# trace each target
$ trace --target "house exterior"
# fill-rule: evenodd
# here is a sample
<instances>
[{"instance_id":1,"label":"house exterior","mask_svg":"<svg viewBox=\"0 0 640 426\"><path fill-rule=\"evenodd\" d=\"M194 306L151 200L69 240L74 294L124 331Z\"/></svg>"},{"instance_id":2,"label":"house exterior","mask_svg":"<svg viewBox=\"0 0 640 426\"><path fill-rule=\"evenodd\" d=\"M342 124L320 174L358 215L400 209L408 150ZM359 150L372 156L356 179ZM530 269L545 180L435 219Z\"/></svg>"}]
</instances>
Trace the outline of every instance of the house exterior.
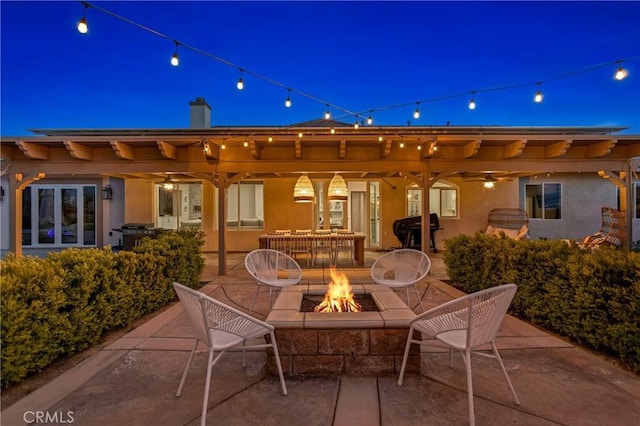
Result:
<instances>
[{"instance_id":1,"label":"house exterior","mask_svg":"<svg viewBox=\"0 0 640 426\"><path fill-rule=\"evenodd\" d=\"M444 239L461 233L472 234L486 227L488 211L498 207L523 208L530 214L529 237L580 239L599 230L603 205L626 211L629 242L640 239L640 194L636 191L640 135L622 135L619 127L390 126L355 126L330 120L320 120L284 127L210 126L210 107L203 98L191 102L191 127L182 129L94 129L36 130L33 137L1 137L1 226L0 247L4 256L7 252L38 255L68 247L123 246L123 225L147 224L155 229L199 228L206 234L204 251L219 252L221 274L225 273L227 251L249 251L258 247L258 235L278 229L348 228L366 234L365 248L384 251L401 245L393 233L393 221L409 216L423 216L422 241L428 243L430 238L424 212L437 213L442 229L435 234L438 247ZM294 187L302 174L310 178L314 192L308 203L293 202ZM329 200L329 184L336 174L345 179L348 191L346 202ZM495 181L494 188L485 188L486 181Z\"/></svg>"}]
</instances>

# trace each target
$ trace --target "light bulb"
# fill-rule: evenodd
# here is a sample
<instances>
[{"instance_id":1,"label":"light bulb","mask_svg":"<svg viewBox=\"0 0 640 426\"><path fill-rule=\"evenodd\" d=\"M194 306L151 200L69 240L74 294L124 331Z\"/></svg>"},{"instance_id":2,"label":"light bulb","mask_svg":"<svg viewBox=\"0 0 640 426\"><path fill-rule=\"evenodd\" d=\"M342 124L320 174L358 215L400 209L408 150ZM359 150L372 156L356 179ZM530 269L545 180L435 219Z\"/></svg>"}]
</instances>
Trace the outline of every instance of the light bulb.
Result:
<instances>
[{"instance_id":1,"label":"light bulb","mask_svg":"<svg viewBox=\"0 0 640 426\"><path fill-rule=\"evenodd\" d=\"M299 138L302 138L303 137L303 133L301 132L299 132L298 135Z\"/></svg>"},{"instance_id":2,"label":"light bulb","mask_svg":"<svg viewBox=\"0 0 640 426\"><path fill-rule=\"evenodd\" d=\"M372 117L370 114L367 119L367 123L368 125L372 125L373 121Z\"/></svg>"},{"instance_id":3,"label":"light bulb","mask_svg":"<svg viewBox=\"0 0 640 426\"><path fill-rule=\"evenodd\" d=\"M468 106L470 110L474 110L476 108L476 104L474 100L475 99L471 99L471 101L470 101Z\"/></svg>"},{"instance_id":4,"label":"light bulb","mask_svg":"<svg viewBox=\"0 0 640 426\"><path fill-rule=\"evenodd\" d=\"M621 80L625 79L628 75L628 71L621 66L620 65L615 74L615 79L617 80Z\"/></svg>"},{"instance_id":5,"label":"light bulb","mask_svg":"<svg viewBox=\"0 0 640 426\"><path fill-rule=\"evenodd\" d=\"M245 146L243 147L248 147L249 143L248 145L248 141L244 141L243 145Z\"/></svg>"},{"instance_id":6,"label":"light bulb","mask_svg":"<svg viewBox=\"0 0 640 426\"><path fill-rule=\"evenodd\" d=\"M224 149L222 150L226 149L226 144L223 142L221 146L221 149Z\"/></svg>"},{"instance_id":7,"label":"light bulb","mask_svg":"<svg viewBox=\"0 0 640 426\"><path fill-rule=\"evenodd\" d=\"M330 134L335 134L335 129L333 126L330 131L332 133Z\"/></svg>"},{"instance_id":8,"label":"light bulb","mask_svg":"<svg viewBox=\"0 0 640 426\"><path fill-rule=\"evenodd\" d=\"M357 121L355 121L354 125L354 129L356 129L356 131L359 127L359 125Z\"/></svg>"},{"instance_id":9,"label":"light bulb","mask_svg":"<svg viewBox=\"0 0 640 426\"><path fill-rule=\"evenodd\" d=\"M244 83L242 77L240 77L236 85L238 90L243 90L244 86Z\"/></svg>"},{"instance_id":10,"label":"light bulb","mask_svg":"<svg viewBox=\"0 0 640 426\"><path fill-rule=\"evenodd\" d=\"M400 146L399 144L400 148L404 148L404 142L400 142Z\"/></svg>"},{"instance_id":11,"label":"light bulb","mask_svg":"<svg viewBox=\"0 0 640 426\"><path fill-rule=\"evenodd\" d=\"M88 31L88 26L86 18L86 13L89 6L87 3L84 3L84 10L83 15L79 22L77 26L78 31L82 34L86 34Z\"/></svg>"},{"instance_id":12,"label":"light bulb","mask_svg":"<svg viewBox=\"0 0 640 426\"><path fill-rule=\"evenodd\" d=\"M418 150L422 150L422 145L419 144L417 147Z\"/></svg>"},{"instance_id":13,"label":"light bulb","mask_svg":"<svg viewBox=\"0 0 640 426\"><path fill-rule=\"evenodd\" d=\"M85 17L82 17L79 22L77 26L78 31L82 34L86 34L88 32L88 28L87 21Z\"/></svg>"},{"instance_id":14,"label":"light bulb","mask_svg":"<svg viewBox=\"0 0 640 426\"><path fill-rule=\"evenodd\" d=\"M383 141L383 136L381 135L378 136L378 141L381 142Z\"/></svg>"},{"instance_id":15,"label":"light bulb","mask_svg":"<svg viewBox=\"0 0 640 426\"><path fill-rule=\"evenodd\" d=\"M291 89L288 89L288 92L289 94L286 100L285 101L285 107L290 108L292 104L290 96L291 92Z\"/></svg>"},{"instance_id":16,"label":"light bulb","mask_svg":"<svg viewBox=\"0 0 640 426\"><path fill-rule=\"evenodd\" d=\"M331 112L328 110L327 110L324 115L324 117L327 121L328 120L331 118Z\"/></svg>"},{"instance_id":17,"label":"light bulb","mask_svg":"<svg viewBox=\"0 0 640 426\"><path fill-rule=\"evenodd\" d=\"M179 64L179 60L177 52L173 54L170 61L171 65L176 66L180 65Z\"/></svg>"},{"instance_id":18,"label":"light bulb","mask_svg":"<svg viewBox=\"0 0 640 426\"><path fill-rule=\"evenodd\" d=\"M537 103L538 103L542 102L543 98L543 97L542 93L538 90L535 95L534 97L534 101Z\"/></svg>"},{"instance_id":19,"label":"light bulb","mask_svg":"<svg viewBox=\"0 0 640 426\"><path fill-rule=\"evenodd\" d=\"M419 107L419 103L416 103L416 109L413 114L414 119L419 119L420 115Z\"/></svg>"},{"instance_id":20,"label":"light bulb","mask_svg":"<svg viewBox=\"0 0 640 426\"><path fill-rule=\"evenodd\" d=\"M268 142L272 142L273 141L273 137L271 136L268 137Z\"/></svg>"}]
</instances>

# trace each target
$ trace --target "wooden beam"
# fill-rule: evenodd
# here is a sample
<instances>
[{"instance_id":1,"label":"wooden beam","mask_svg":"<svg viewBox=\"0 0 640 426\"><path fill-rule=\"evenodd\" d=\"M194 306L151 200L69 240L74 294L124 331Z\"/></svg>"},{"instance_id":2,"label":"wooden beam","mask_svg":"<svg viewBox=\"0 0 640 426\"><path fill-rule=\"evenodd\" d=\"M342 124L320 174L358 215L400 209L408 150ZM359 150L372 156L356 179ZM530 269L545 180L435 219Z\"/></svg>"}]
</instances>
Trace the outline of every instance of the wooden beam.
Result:
<instances>
[{"instance_id":1,"label":"wooden beam","mask_svg":"<svg viewBox=\"0 0 640 426\"><path fill-rule=\"evenodd\" d=\"M255 140L249 140L249 145L251 153L255 159L260 159L260 153L259 151Z\"/></svg>"},{"instance_id":2,"label":"wooden beam","mask_svg":"<svg viewBox=\"0 0 640 426\"><path fill-rule=\"evenodd\" d=\"M346 155L346 140L341 140L340 142L339 157L340 159L344 159Z\"/></svg>"},{"instance_id":3,"label":"wooden beam","mask_svg":"<svg viewBox=\"0 0 640 426\"><path fill-rule=\"evenodd\" d=\"M27 186L36 181L43 179L47 175L41 172L40 173L30 174L16 174L15 176L17 184L16 185L16 189L20 190L24 190Z\"/></svg>"},{"instance_id":4,"label":"wooden beam","mask_svg":"<svg viewBox=\"0 0 640 426\"><path fill-rule=\"evenodd\" d=\"M571 140L563 140L544 147L544 158L554 158L559 157L565 155L567 151L571 145L573 141Z\"/></svg>"},{"instance_id":5,"label":"wooden beam","mask_svg":"<svg viewBox=\"0 0 640 426\"><path fill-rule=\"evenodd\" d=\"M504 147L504 159L517 157L521 155L527 143L527 140L520 140L513 142L508 145Z\"/></svg>"},{"instance_id":6,"label":"wooden beam","mask_svg":"<svg viewBox=\"0 0 640 426\"><path fill-rule=\"evenodd\" d=\"M301 151L301 141L298 137L298 139L295 139L294 146L295 144L295 157L296 159L300 159L302 158Z\"/></svg>"},{"instance_id":7,"label":"wooden beam","mask_svg":"<svg viewBox=\"0 0 640 426\"><path fill-rule=\"evenodd\" d=\"M161 153L164 158L176 160L176 147L166 142L162 141L157 141L157 146Z\"/></svg>"},{"instance_id":8,"label":"wooden beam","mask_svg":"<svg viewBox=\"0 0 640 426\"><path fill-rule=\"evenodd\" d=\"M618 177L614 172L610 171L599 170L598 174L600 177L608 180L615 184L617 188L625 188L625 185L624 180L622 177Z\"/></svg>"},{"instance_id":9,"label":"wooden beam","mask_svg":"<svg viewBox=\"0 0 640 426\"><path fill-rule=\"evenodd\" d=\"M587 146L586 157L591 158L602 157L610 154L611 151L616 144L618 140L608 140L596 143Z\"/></svg>"},{"instance_id":10,"label":"wooden beam","mask_svg":"<svg viewBox=\"0 0 640 426\"><path fill-rule=\"evenodd\" d=\"M212 160L216 162L220 161L220 146L210 141L205 141L203 145L204 145L203 149L204 149L205 158L208 160Z\"/></svg>"},{"instance_id":11,"label":"wooden beam","mask_svg":"<svg viewBox=\"0 0 640 426\"><path fill-rule=\"evenodd\" d=\"M77 142L69 141L64 141L64 144L67 149L72 157L76 159L85 160L89 160L89 161L93 159L93 152L92 148L88 147Z\"/></svg>"},{"instance_id":12,"label":"wooden beam","mask_svg":"<svg viewBox=\"0 0 640 426\"><path fill-rule=\"evenodd\" d=\"M469 143L468 143L463 146L463 158L469 158L474 157L477 155L482 142L481 140L475 140Z\"/></svg>"},{"instance_id":13,"label":"wooden beam","mask_svg":"<svg viewBox=\"0 0 640 426\"><path fill-rule=\"evenodd\" d=\"M16 141L16 144L20 150L22 150L25 156L31 159L44 160L50 160L50 155L49 148L42 146L38 145L34 143L22 141Z\"/></svg>"},{"instance_id":14,"label":"wooden beam","mask_svg":"<svg viewBox=\"0 0 640 426\"><path fill-rule=\"evenodd\" d=\"M129 145L118 141L110 141L110 144L116 155L119 158L127 160L134 160L135 156L133 148Z\"/></svg>"},{"instance_id":15,"label":"wooden beam","mask_svg":"<svg viewBox=\"0 0 640 426\"><path fill-rule=\"evenodd\" d=\"M382 158L386 158L389 156L391 148L392 142L391 138L387 138L381 148L380 157Z\"/></svg>"}]
</instances>

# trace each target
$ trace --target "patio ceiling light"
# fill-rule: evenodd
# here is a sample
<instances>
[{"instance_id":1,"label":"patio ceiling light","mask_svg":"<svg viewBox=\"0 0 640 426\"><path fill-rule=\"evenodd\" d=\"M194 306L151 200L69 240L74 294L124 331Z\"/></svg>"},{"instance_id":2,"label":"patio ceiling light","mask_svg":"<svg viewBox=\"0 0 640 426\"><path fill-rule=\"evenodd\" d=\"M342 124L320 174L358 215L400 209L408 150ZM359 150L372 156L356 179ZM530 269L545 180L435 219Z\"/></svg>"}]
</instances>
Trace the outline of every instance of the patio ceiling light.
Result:
<instances>
[{"instance_id":1,"label":"patio ceiling light","mask_svg":"<svg viewBox=\"0 0 640 426\"><path fill-rule=\"evenodd\" d=\"M335 173L333 178L331 179L328 190L328 200L333 201L338 201L342 202L347 201L348 197L348 189L345 180L337 173Z\"/></svg>"},{"instance_id":2,"label":"patio ceiling light","mask_svg":"<svg viewBox=\"0 0 640 426\"><path fill-rule=\"evenodd\" d=\"M307 175L303 173L298 179L294 187L294 203L310 203L314 201L315 196L315 192L311 181Z\"/></svg>"}]
</instances>

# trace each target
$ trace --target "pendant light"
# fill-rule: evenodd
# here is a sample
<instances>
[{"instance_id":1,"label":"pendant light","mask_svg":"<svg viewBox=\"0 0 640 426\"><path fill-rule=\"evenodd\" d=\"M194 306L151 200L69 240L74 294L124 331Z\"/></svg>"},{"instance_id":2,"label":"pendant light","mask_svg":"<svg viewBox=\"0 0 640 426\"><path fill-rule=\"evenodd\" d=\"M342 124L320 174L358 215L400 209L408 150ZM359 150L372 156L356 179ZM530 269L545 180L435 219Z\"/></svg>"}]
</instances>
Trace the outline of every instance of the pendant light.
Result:
<instances>
[{"instance_id":1,"label":"pendant light","mask_svg":"<svg viewBox=\"0 0 640 426\"><path fill-rule=\"evenodd\" d=\"M298 179L294 187L294 194L293 198L295 203L312 203L315 198L315 192L312 183L310 179L306 174L302 174Z\"/></svg>"},{"instance_id":2,"label":"pendant light","mask_svg":"<svg viewBox=\"0 0 640 426\"><path fill-rule=\"evenodd\" d=\"M328 201L338 201L343 202L347 201L348 195L348 189L345 180L337 173L335 173L333 178L331 179L328 190Z\"/></svg>"}]
</instances>

